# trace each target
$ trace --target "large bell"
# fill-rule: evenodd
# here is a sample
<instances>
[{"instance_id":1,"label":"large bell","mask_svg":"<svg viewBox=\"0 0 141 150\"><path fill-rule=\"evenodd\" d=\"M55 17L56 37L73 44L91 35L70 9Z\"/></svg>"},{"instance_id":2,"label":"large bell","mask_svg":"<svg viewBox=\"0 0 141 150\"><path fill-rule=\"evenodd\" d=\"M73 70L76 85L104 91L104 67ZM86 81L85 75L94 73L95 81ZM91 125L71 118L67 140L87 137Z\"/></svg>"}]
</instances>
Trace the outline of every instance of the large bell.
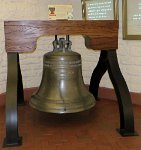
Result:
<instances>
[{"instance_id":1,"label":"large bell","mask_svg":"<svg viewBox=\"0 0 141 150\"><path fill-rule=\"evenodd\" d=\"M71 43L68 38L66 41L63 37L58 40L57 39L53 42L54 50L51 52L49 52L44 55L43 66L43 75L42 79L41 84L36 94L32 95L30 102L29 102L32 107L40 111L48 112L53 113L72 113L79 112L87 110L91 108L95 105L95 99L91 93L89 93L84 84L82 75L81 62L81 55L75 52L71 51Z\"/></svg>"}]
</instances>

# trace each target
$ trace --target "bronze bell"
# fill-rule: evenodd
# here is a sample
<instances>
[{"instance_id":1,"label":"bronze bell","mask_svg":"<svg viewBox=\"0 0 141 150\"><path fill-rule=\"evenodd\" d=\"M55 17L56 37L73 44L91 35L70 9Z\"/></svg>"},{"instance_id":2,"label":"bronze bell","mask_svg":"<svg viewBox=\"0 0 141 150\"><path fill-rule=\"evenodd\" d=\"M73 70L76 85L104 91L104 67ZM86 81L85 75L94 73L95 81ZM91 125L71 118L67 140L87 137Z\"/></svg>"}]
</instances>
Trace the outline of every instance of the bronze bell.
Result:
<instances>
[{"instance_id":1,"label":"bronze bell","mask_svg":"<svg viewBox=\"0 0 141 150\"><path fill-rule=\"evenodd\" d=\"M41 84L36 94L32 95L31 99L29 103L32 107L40 111L48 112L53 113L74 113L83 111L87 110L91 108L95 105L95 99L93 96L86 88L83 81L82 72L81 65L82 67L81 60L81 55L71 50L71 43L68 36L67 35L67 39L61 38L59 40L56 38L53 43L54 49L52 52L49 52L44 55L43 66L43 75L42 79Z\"/></svg>"}]
</instances>

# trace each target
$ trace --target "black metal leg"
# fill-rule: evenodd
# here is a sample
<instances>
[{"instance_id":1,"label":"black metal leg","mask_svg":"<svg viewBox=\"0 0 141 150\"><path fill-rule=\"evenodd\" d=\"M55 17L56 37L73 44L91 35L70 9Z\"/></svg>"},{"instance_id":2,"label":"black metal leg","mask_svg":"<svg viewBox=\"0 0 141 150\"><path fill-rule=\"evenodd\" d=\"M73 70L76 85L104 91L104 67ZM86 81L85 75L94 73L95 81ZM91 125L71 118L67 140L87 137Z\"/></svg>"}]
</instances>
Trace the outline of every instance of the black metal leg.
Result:
<instances>
[{"instance_id":1,"label":"black metal leg","mask_svg":"<svg viewBox=\"0 0 141 150\"><path fill-rule=\"evenodd\" d=\"M128 88L120 70L117 58L116 50L112 50L114 51L107 51L108 70L109 75L115 90L115 92L117 96L119 106L120 118L120 129L118 130L122 136L128 136L137 135L134 129L134 118L132 105L131 98Z\"/></svg>"},{"instance_id":2,"label":"black metal leg","mask_svg":"<svg viewBox=\"0 0 141 150\"><path fill-rule=\"evenodd\" d=\"M98 99L98 90L100 81L102 77L105 73L107 69L107 52L105 51L101 51L100 57L97 65L92 74L92 76L90 82L89 91L93 94L96 99Z\"/></svg>"},{"instance_id":3,"label":"black metal leg","mask_svg":"<svg viewBox=\"0 0 141 150\"><path fill-rule=\"evenodd\" d=\"M17 55L18 69L18 85L17 92L18 100L17 98L18 102L17 100L18 104L19 105L24 105L25 104L24 101L24 96L23 87L22 76L20 66L19 58L19 54L17 54L18 56Z\"/></svg>"},{"instance_id":4,"label":"black metal leg","mask_svg":"<svg viewBox=\"0 0 141 150\"><path fill-rule=\"evenodd\" d=\"M18 79L18 53L9 53L7 54L8 64L7 83L6 103L6 136L4 140L3 146L5 147L12 146L17 146L22 144L22 140L18 133L18 120L17 107L17 103Z\"/></svg>"},{"instance_id":5,"label":"black metal leg","mask_svg":"<svg viewBox=\"0 0 141 150\"><path fill-rule=\"evenodd\" d=\"M102 77L108 68L108 72L112 83L114 87L118 102L119 106L120 120L120 129L118 129L119 133L123 136L130 136L137 135L134 128L134 118L132 105L131 98L128 88L120 70L117 57L116 50L111 51L113 50L108 51L104 50L105 51L101 51L99 61L92 75L90 85L89 91L97 98L98 96L98 90L100 81Z\"/></svg>"}]
</instances>

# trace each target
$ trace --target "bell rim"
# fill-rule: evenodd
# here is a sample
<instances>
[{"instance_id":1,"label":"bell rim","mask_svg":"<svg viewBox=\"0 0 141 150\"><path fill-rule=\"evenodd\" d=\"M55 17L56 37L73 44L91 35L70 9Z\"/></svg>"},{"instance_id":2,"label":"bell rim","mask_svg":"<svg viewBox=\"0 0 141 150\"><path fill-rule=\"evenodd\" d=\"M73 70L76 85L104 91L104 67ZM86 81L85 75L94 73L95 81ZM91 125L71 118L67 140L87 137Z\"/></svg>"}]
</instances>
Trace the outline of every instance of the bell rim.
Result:
<instances>
[{"instance_id":1,"label":"bell rim","mask_svg":"<svg viewBox=\"0 0 141 150\"><path fill-rule=\"evenodd\" d=\"M73 109L69 110L65 111L67 110L54 109L50 108L52 109L41 109L40 107L36 107L36 105L32 105L34 104L30 102L29 105L36 110L42 112L56 114L69 114L83 112L89 110L90 110L94 107L96 103L95 103L92 105L84 109L85 108L77 109Z\"/></svg>"},{"instance_id":2,"label":"bell rim","mask_svg":"<svg viewBox=\"0 0 141 150\"><path fill-rule=\"evenodd\" d=\"M38 105L41 103L37 103L42 101L40 100L39 96L35 95L34 94L29 102L29 105L33 108L39 111L43 112L52 113L59 114L72 113L76 113L85 111L90 109L94 107L96 103L96 101L94 97L93 96L89 97L89 100L87 100L87 104L85 100L85 104L80 101L76 102L75 100L73 104L72 102L71 105L71 107L67 105L67 103L58 103L58 108L54 107L55 108L49 106L53 106L53 104L56 105L56 102L57 100L53 103L51 99L49 103L49 100L45 101L47 103L42 103L45 105ZM75 104L78 104L76 105L75 106L74 108L74 103ZM70 103L68 103L69 104L70 106Z\"/></svg>"}]
</instances>

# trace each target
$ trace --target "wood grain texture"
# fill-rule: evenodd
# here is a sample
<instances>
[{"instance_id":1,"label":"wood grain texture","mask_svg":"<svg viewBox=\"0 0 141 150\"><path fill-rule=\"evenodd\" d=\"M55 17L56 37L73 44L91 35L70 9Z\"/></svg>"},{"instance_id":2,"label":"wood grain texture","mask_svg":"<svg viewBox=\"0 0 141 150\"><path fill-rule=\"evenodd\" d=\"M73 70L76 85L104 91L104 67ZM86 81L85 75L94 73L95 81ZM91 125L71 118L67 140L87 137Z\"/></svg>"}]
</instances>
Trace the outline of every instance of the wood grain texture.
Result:
<instances>
[{"instance_id":1,"label":"wood grain texture","mask_svg":"<svg viewBox=\"0 0 141 150\"><path fill-rule=\"evenodd\" d=\"M100 50L102 49L106 50L113 49L117 49L118 47L118 21L111 20L109 21L93 21L73 20L66 21L68 20L55 20L53 21L5 21L4 23L5 39L6 52L31 52L35 50L36 46L36 42L38 38L42 36L53 35L82 35L85 37L86 41L85 40L86 47L96 50Z\"/></svg>"}]
</instances>

